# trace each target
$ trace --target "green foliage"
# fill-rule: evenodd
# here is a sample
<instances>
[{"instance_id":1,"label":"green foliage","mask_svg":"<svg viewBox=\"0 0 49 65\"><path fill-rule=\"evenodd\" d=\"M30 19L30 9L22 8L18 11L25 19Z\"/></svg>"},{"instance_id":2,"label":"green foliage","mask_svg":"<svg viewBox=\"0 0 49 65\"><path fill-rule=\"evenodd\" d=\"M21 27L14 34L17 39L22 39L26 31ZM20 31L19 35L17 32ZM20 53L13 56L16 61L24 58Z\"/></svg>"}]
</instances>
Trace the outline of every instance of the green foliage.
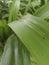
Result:
<instances>
[{"instance_id":1,"label":"green foliage","mask_svg":"<svg viewBox=\"0 0 49 65\"><path fill-rule=\"evenodd\" d=\"M12 22L14 19L15 21L18 14L20 6L20 0L13 0L13 2L10 8L9 20L8 22ZM16 14L16 15L15 16L15 14Z\"/></svg>"},{"instance_id":2,"label":"green foliage","mask_svg":"<svg viewBox=\"0 0 49 65\"><path fill-rule=\"evenodd\" d=\"M27 15L25 16L24 16L21 20L13 22L14 23L9 24L9 25L14 32L19 38L27 48L30 52L33 57L33 54L36 61L38 64L39 65L49 65L49 25L46 21L42 20L40 19L42 18L35 17L32 15Z\"/></svg>"},{"instance_id":3,"label":"green foliage","mask_svg":"<svg viewBox=\"0 0 49 65\"><path fill-rule=\"evenodd\" d=\"M47 4L43 6L40 8L39 7L39 11L38 9L34 14L36 16L43 18L43 19L48 18L49 20L49 3L47 3Z\"/></svg>"},{"instance_id":4,"label":"green foliage","mask_svg":"<svg viewBox=\"0 0 49 65\"><path fill-rule=\"evenodd\" d=\"M0 65L30 65L30 61L31 63L30 59L30 55L28 51L24 46L24 44L23 46L21 41L20 43L20 40L14 35L10 36L7 40L6 43L2 57L0 61Z\"/></svg>"},{"instance_id":5,"label":"green foliage","mask_svg":"<svg viewBox=\"0 0 49 65\"><path fill-rule=\"evenodd\" d=\"M46 2L49 0L0 0L0 7L1 5L0 10L0 16L1 14L0 18L1 16L0 21L0 65L49 65L49 23L47 21L49 18L49 3ZM5 46L3 49L3 44L5 44Z\"/></svg>"},{"instance_id":6,"label":"green foliage","mask_svg":"<svg viewBox=\"0 0 49 65\"><path fill-rule=\"evenodd\" d=\"M2 19L6 19L7 20L8 19L9 9L8 4L4 1L0 0L0 21Z\"/></svg>"},{"instance_id":7,"label":"green foliage","mask_svg":"<svg viewBox=\"0 0 49 65\"><path fill-rule=\"evenodd\" d=\"M11 29L7 26L8 22L5 20L0 20L0 42L4 42L11 34L13 32L9 30Z\"/></svg>"}]
</instances>

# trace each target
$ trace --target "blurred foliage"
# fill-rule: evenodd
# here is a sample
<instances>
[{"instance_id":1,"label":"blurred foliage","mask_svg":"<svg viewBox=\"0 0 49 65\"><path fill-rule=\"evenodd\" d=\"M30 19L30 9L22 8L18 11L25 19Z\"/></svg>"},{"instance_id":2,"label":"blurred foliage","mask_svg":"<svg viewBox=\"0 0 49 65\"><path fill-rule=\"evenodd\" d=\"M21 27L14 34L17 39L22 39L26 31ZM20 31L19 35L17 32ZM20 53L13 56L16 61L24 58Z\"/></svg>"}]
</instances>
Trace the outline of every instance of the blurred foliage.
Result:
<instances>
[{"instance_id":1,"label":"blurred foliage","mask_svg":"<svg viewBox=\"0 0 49 65\"><path fill-rule=\"evenodd\" d=\"M8 15L9 13L9 9L7 3L4 1L0 1L0 20L5 18L7 20Z\"/></svg>"},{"instance_id":2,"label":"blurred foliage","mask_svg":"<svg viewBox=\"0 0 49 65\"><path fill-rule=\"evenodd\" d=\"M7 26L9 19L9 17L10 13L9 13L11 9L11 6L13 2L13 0L0 0L0 54L1 56L4 46L3 48L4 44L4 43L9 36L13 33L9 27ZM20 0L20 8L16 17L16 20L20 19L20 18L28 13L33 14L41 7L49 1L49 0ZM48 20L49 22L49 19ZM13 21L13 20L12 19L12 21Z\"/></svg>"}]
</instances>

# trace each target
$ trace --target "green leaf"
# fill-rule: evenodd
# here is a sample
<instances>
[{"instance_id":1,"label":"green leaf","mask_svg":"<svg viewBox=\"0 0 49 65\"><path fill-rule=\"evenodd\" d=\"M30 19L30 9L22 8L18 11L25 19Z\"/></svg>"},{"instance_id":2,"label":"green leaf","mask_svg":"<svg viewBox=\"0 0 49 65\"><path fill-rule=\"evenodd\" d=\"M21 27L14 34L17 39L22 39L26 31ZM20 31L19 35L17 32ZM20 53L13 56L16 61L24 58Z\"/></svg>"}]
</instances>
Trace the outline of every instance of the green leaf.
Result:
<instances>
[{"instance_id":1,"label":"green leaf","mask_svg":"<svg viewBox=\"0 0 49 65\"><path fill-rule=\"evenodd\" d=\"M1 40L2 42L5 37L5 33L6 23L7 25L6 20L1 20L0 23L0 42ZM7 32L7 31L6 30L6 32Z\"/></svg>"},{"instance_id":2,"label":"green leaf","mask_svg":"<svg viewBox=\"0 0 49 65\"><path fill-rule=\"evenodd\" d=\"M10 29L7 24L8 22L5 20L0 20L0 41L4 42L3 41L8 37L9 37L9 35L13 32L11 31L10 30Z\"/></svg>"},{"instance_id":3,"label":"green leaf","mask_svg":"<svg viewBox=\"0 0 49 65\"><path fill-rule=\"evenodd\" d=\"M43 18L43 19L48 18L49 18L49 3L46 4L38 9L34 14L36 16Z\"/></svg>"},{"instance_id":4,"label":"green leaf","mask_svg":"<svg viewBox=\"0 0 49 65\"><path fill-rule=\"evenodd\" d=\"M20 41L15 35L11 35L7 40L5 44L5 46L3 54L0 61L0 65L30 65L30 54L27 49L26 49L24 45L23 46L21 41L20 43Z\"/></svg>"},{"instance_id":5,"label":"green leaf","mask_svg":"<svg viewBox=\"0 0 49 65\"><path fill-rule=\"evenodd\" d=\"M34 55L34 58L37 64L40 65L49 65L49 24L45 21L39 18L28 14L29 15L24 16L21 20L13 22L7 25L9 25L9 26L15 33L23 43L30 52L33 57Z\"/></svg>"},{"instance_id":6,"label":"green leaf","mask_svg":"<svg viewBox=\"0 0 49 65\"><path fill-rule=\"evenodd\" d=\"M13 0L12 4L10 8L9 20L8 22L10 22L14 20L16 20L16 18L18 14L20 7L20 0Z\"/></svg>"}]
</instances>

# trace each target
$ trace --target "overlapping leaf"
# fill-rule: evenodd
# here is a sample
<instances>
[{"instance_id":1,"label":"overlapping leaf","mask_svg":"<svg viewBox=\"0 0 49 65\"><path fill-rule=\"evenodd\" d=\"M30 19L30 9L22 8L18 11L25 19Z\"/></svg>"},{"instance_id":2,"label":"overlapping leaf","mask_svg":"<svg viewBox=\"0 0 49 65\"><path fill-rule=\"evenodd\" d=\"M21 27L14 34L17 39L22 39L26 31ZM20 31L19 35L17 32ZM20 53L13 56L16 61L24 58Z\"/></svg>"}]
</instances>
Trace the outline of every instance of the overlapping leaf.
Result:
<instances>
[{"instance_id":1,"label":"overlapping leaf","mask_svg":"<svg viewBox=\"0 0 49 65\"><path fill-rule=\"evenodd\" d=\"M24 46L23 44L22 46L22 44L18 38L14 35L10 36L6 42L3 54L0 61L0 65L31 65L30 60L30 55L28 51Z\"/></svg>"},{"instance_id":2,"label":"overlapping leaf","mask_svg":"<svg viewBox=\"0 0 49 65\"><path fill-rule=\"evenodd\" d=\"M16 21L12 23L9 24L10 27L20 39L24 44L30 52L32 55L33 57L33 54L36 61L38 64L39 65L49 65L49 25L46 21L39 19L41 18L35 17L33 16L28 14L28 15L25 16L20 20L16 22Z\"/></svg>"},{"instance_id":3,"label":"overlapping leaf","mask_svg":"<svg viewBox=\"0 0 49 65\"><path fill-rule=\"evenodd\" d=\"M34 15L39 17L40 15L40 17L46 19L44 18L49 18L49 3L46 4L41 7L41 8L36 11Z\"/></svg>"}]
</instances>

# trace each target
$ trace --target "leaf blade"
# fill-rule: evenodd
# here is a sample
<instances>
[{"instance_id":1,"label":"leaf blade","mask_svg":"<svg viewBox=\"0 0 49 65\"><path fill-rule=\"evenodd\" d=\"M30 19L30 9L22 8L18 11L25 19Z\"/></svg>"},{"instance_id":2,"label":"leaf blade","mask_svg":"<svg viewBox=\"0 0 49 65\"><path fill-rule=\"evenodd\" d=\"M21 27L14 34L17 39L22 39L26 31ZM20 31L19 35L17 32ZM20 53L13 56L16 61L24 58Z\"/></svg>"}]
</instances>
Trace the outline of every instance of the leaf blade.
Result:
<instances>
[{"instance_id":1,"label":"leaf blade","mask_svg":"<svg viewBox=\"0 0 49 65\"><path fill-rule=\"evenodd\" d=\"M10 22L14 20L16 20L16 18L20 8L20 0L13 0L11 7L10 6L11 10L10 8L9 20L8 22Z\"/></svg>"},{"instance_id":2,"label":"leaf blade","mask_svg":"<svg viewBox=\"0 0 49 65\"><path fill-rule=\"evenodd\" d=\"M27 15L25 16L19 21L8 24L9 26L15 33L20 39L30 52L32 55L33 57L33 54L36 61L38 64L39 65L49 65L49 60L48 62L49 58L49 26L47 22L43 20L40 19L40 18L32 16L33 15Z\"/></svg>"},{"instance_id":3,"label":"leaf blade","mask_svg":"<svg viewBox=\"0 0 49 65\"><path fill-rule=\"evenodd\" d=\"M14 35L11 35L7 40L5 46L3 54L0 61L0 65L31 65L30 57L30 53L28 51L24 46L19 43L21 43L19 39ZM19 41L18 42L18 40L19 40ZM25 62L25 60L26 60L26 61Z\"/></svg>"},{"instance_id":4,"label":"leaf blade","mask_svg":"<svg viewBox=\"0 0 49 65\"><path fill-rule=\"evenodd\" d=\"M49 19L49 3L48 3L44 5L37 10L34 14L36 16L40 17L44 19L48 17Z\"/></svg>"}]
</instances>

